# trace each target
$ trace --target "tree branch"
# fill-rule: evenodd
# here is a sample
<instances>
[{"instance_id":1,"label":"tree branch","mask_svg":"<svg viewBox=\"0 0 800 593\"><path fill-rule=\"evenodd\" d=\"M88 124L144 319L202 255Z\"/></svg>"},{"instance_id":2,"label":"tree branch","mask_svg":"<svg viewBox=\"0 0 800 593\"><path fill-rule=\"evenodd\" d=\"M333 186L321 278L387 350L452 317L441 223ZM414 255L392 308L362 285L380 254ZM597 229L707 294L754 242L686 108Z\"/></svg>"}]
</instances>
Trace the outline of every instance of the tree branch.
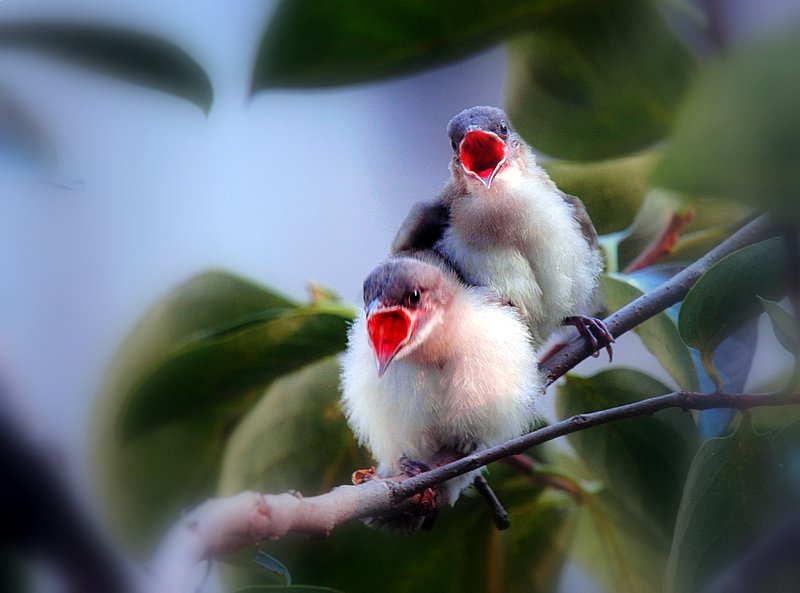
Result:
<instances>
[{"instance_id":1,"label":"tree branch","mask_svg":"<svg viewBox=\"0 0 800 593\"><path fill-rule=\"evenodd\" d=\"M357 486L341 486L326 494L305 499L292 494L267 495L247 491L233 497L209 500L184 517L169 533L157 555L153 567L159 593L183 593L196 563L211 555L230 551L266 540L280 538L292 531L326 536L335 526L352 519L390 514L398 511L409 497L450 479L556 438L603 424L632 417L646 416L667 408L702 410L716 408L744 409L800 403L800 396L736 394L676 392L609 409L578 415L400 482L395 480L373 480ZM719 260L736 250L766 238L774 231L772 225L764 215L749 223L702 258L657 288L624 307L607 319L606 324L616 338L682 299L700 276ZM577 338L541 366L549 385L591 354L590 345L582 338Z\"/></svg>"},{"instance_id":2,"label":"tree branch","mask_svg":"<svg viewBox=\"0 0 800 593\"><path fill-rule=\"evenodd\" d=\"M605 324L615 338L629 331L648 319L682 300L697 280L712 266L720 260L734 251L767 238L777 230L765 214L749 223L697 261L677 274L657 288L633 301L606 319ZM580 337L575 339L541 365L540 369L546 376L550 384L592 354L591 347L587 341Z\"/></svg>"}]
</instances>

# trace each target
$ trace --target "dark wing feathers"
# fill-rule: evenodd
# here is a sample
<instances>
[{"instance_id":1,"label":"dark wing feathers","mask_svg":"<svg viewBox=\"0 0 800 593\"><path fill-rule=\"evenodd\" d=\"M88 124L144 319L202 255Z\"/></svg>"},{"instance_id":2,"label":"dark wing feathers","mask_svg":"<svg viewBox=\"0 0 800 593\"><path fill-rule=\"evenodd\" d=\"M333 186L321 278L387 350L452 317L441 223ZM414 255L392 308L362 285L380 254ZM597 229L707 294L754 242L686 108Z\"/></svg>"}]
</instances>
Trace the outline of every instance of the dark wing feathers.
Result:
<instances>
[{"instance_id":1,"label":"dark wing feathers","mask_svg":"<svg viewBox=\"0 0 800 593\"><path fill-rule=\"evenodd\" d=\"M395 255L401 252L431 249L441 237L449 222L449 209L439 200L431 202L420 202L414 205L396 235L391 247L391 254Z\"/></svg>"},{"instance_id":2,"label":"dark wing feathers","mask_svg":"<svg viewBox=\"0 0 800 593\"><path fill-rule=\"evenodd\" d=\"M561 198L571 206L573 216L578 223L584 236L589 244L595 249L599 249L598 235L594 226L582 201L577 197L558 190L561 194Z\"/></svg>"}]
</instances>

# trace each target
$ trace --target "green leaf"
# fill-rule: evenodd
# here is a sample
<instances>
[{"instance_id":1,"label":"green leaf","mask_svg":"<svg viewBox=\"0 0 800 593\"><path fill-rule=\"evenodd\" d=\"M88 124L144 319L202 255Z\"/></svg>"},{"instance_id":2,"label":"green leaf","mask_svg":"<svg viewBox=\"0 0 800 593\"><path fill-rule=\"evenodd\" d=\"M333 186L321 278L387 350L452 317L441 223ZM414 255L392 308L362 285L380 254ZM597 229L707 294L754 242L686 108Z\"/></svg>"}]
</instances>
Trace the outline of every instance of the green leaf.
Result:
<instances>
[{"instance_id":1,"label":"green leaf","mask_svg":"<svg viewBox=\"0 0 800 593\"><path fill-rule=\"evenodd\" d=\"M708 70L689 95L678 117L671 144L654 174L654 183L689 193L729 198L748 202L758 208L775 207L783 214L797 219L800 184L800 110L796 109L800 101L800 36L796 27L743 49Z\"/></svg>"},{"instance_id":2,"label":"green leaf","mask_svg":"<svg viewBox=\"0 0 800 593\"><path fill-rule=\"evenodd\" d=\"M682 340L676 322L665 312L661 312L638 326L634 330L645 346L659 361L676 382L680 388L696 392L699 388L699 381L696 369L690 352ZM639 286L633 278L617 274L602 275L603 290L607 305L611 311L616 311L645 293L645 289Z\"/></svg>"},{"instance_id":3,"label":"green leaf","mask_svg":"<svg viewBox=\"0 0 800 593\"><path fill-rule=\"evenodd\" d=\"M262 39L253 76L252 88L254 92L269 87L281 86L302 87L355 83L426 69L476 52L522 30L528 30L564 10L589 4L588 0L500 0L489 3L478 0L440 0L436 2L400 0L284 0L279 5Z\"/></svg>"},{"instance_id":4,"label":"green leaf","mask_svg":"<svg viewBox=\"0 0 800 593\"><path fill-rule=\"evenodd\" d=\"M539 150L559 158L576 159L605 159L632 153L654 145L669 132L675 112L695 70L694 59L665 24L653 2L614 0L588 5L579 13L549 20L532 35L510 42L509 50L508 112L518 131Z\"/></svg>"},{"instance_id":5,"label":"green leaf","mask_svg":"<svg viewBox=\"0 0 800 593\"><path fill-rule=\"evenodd\" d=\"M264 385L283 369L301 365L315 352L334 349L333 342L343 339L343 327L325 342L316 343L295 358L285 351L274 352L275 356L247 367L243 361L252 360L260 350L252 347L254 333L260 337L255 346L287 344L300 349L302 345L290 334L300 324L299 337L328 339L318 331L308 331L306 318L316 319L317 313L299 307L284 297L234 275L216 271L199 275L185 283L151 309L118 353L97 404L97 412L93 421L93 445L94 461L106 514L125 540L148 545L186 507L214 494L225 444L233 426L263 392ZM162 392L141 392L134 388L153 384L140 380L178 360L186 361L182 373L173 374L174 384L165 375ZM211 390L215 382L241 369L246 382L234 378L215 394ZM277 324L284 335L274 334L272 341L264 336L271 317L286 322ZM121 439L121 428L132 421L143 423L134 426L136 438ZM196 390L207 397L193 398L174 389ZM203 359L191 358L197 350L217 355ZM243 351L214 351L215 347L231 347L242 346ZM300 314L300 322L293 324L286 316ZM141 416L129 417L131 410ZM236 359L226 363L225 356Z\"/></svg>"},{"instance_id":6,"label":"green leaf","mask_svg":"<svg viewBox=\"0 0 800 593\"><path fill-rule=\"evenodd\" d=\"M674 535L665 582L668 593L693 593L702 589L717 572L736 557L758 532L759 523L763 520L773 498L770 489L775 482L769 470L770 445L769 438L755 434L747 423L742 423L736 433L725 438L708 439L698 450L687 478Z\"/></svg>"},{"instance_id":7,"label":"green leaf","mask_svg":"<svg viewBox=\"0 0 800 593\"><path fill-rule=\"evenodd\" d=\"M633 515L641 521L648 522L666 538L671 532L679 501L681 488L690 457L696 446L695 426L691 416L683 411L669 409L650 417L628 419L600 426L570 435L569 440L581 458L606 485L610 492L621 500ZM635 370L618 368L601 372L585 379L570 373L557 392L557 411L560 418L613 407L664 394L672 390L650 377Z\"/></svg>"},{"instance_id":8,"label":"green leaf","mask_svg":"<svg viewBox=\"0 0 800 593\"><path fill-rule=\"evenodd\" d=\"M587 571L594 582L601 586L601 590L616 593L662 593L658 581L652 576L663 574L669 549L669 541L648 522L642 520L628 510L620 497L611 492L584 463L562 451L557 460L559 468L573 476L572 482L582 485L579 500L580 508L568 548L569 557L578 563Z\"/></svg>"},{"instance_id":9,"label":"green leaf","mask_svg":"<svg viewBox=\"0 0 800 593\"><path fill-rule=\"evenodd\" d=\"M790 352L797 353L800 346L800 336L798 336L798 321L793 314L787 311L779 304L773 301L758 298L770 319L776 336L781 345Z\"/></svg>"},{"instance_id":10,"label":"green leaf","mask_svg":"<svg viewBox=\"0 0 800 593\"><path fill-rule=\"evenodd\" d=\"M256 388L265 386L277 378L321 358L340 352L345 348L347 327L355 312L349 307L327 303L323 305L297 308L285 313L276 309L265 310L258 321L247 320L223 333L192 341L156 365L134 386L120 413L121 420L120 431L123 440L130 440L165 423L208 410L237 415L254 403L248 396Z\"/></svg>"},{"instance_id":11,"label":"green leaf","mask_svg":"<svg viewBox=\"0 0 800 593\"><path fill-rule=\"evenodd\" d=\"M256 489L260 491L279 492L293 489L309 495L322 493L339 484L348 483L353 470L373 465L366 453L357 446L339 407L339 364L335 358L328 358L286 376L273 383L263 396L232 433L225 452L220 481L221 495L233 494L244 489Z\"/></svg>"},{"instance_id":12,"label":"green leaf","mask_svg":"<svg viewBox=\"0 0 800 593\"><path fill-rule=\"evenodd\" d=\"M59 58L67 59L111 75L182 97L196 104L206 113L210 109L213 95L210 79L203 69L181 49L169 42L149 34L109 25L94 25L75 23L37 22L0 23L0 48L19 48L47 53Z\"/></svg>"},{"instance_id":13,"label":"green leaf","mask_svg":"<svg viewBox=\"0 0 800 593\"><path fill-rule=\"evenodd\" d=\"M645 199L649 187L647 179L654 164L658 160L654 151L633 156L599 162L581 162L553 161L543 164L546 170L562 191L579 197L585 204L596 228L601 235L621 230L629 225L636 215Z\"/></svg>"},{"instance_id":14,"label":"green leaf","mask_svg":"<svg viewBox=\"0 0 800 593\"><path fill-rule=\"evenodd\" d=\"M280 577L286 587L290 587L292 583L292 578L288 569L281 561L262 550L257 550L252 560L261 567L270 573Z\"/></svg>"},{"instance_id":15,"label":"green leaf","mask_svg":"<svg viewBox=\"0 0 800 593\"><path fill-rule=\"evenodd\" d=\"M679 316L679 330L684 341L707 356L730 334L761 311L761 306L757 297L772 299L779 297L784 289L785 259L781 239L774 238L746 247L727 256L710 268L695 284L684 299Z\"/></svg>"},{"instance_id":16,"label":"green leaf","mask_svg":"<svg viewBox=\"0 0 800 593\"><path fill-rule=\"evenodd\" d=\"M583 503L570 544L570 554L605 591L616 593L662 593L655 575L663 574L667 556L667 547L660 537L653 537L652 532L638 524L608 491L593 495L584 495Z\"/></svg>"},{"instance_id":17,"label":"green leaf","mask_svg":"<svg viewBox=\"0 0 800 593\"><path fill-rule=\"evenodd\" d=\"M164 531L186 509L201 502L214 494L225 441L229 430L225 419L209 415L185 419L162 426L131 443L121 447L114 423L108 421L105 413L96 424L94 444L92 450L103 514L122 541L140 551L149 553L163 535Z\"/></svg>"},{"instance_id":18,"label":"green leaf","mask_svg":"<svg viewBox=\"0 0 800 593\"><path fill-rule=\"evenodd\" d=\"M386 593L417 591L421 582L430 590L458 593L469 590L490 590L493 585L506 592L553 592L565 553L574 501L558 492L543 493L524 477L502 466L493 466L488 478L511 515L513 528L501 533L496 530L483 498L465 493L454 508L443 509L432 531L402 537L369 529L358 523L348 523L335 529L323 545L287 540L270 544L269 551L281 555L297 581L317 583L354 593L373 592L378 581ZM219 491L224 494L251 488L274 492L296 487L306 496L323 492L348 481L353 470L370 466L373 462L356 444L339 407L338 364L331 358L275 382L259 403L232 434L223 465ZM390 564L404 567L386 581L385 567Z\"/></svg>"}]
</instances>

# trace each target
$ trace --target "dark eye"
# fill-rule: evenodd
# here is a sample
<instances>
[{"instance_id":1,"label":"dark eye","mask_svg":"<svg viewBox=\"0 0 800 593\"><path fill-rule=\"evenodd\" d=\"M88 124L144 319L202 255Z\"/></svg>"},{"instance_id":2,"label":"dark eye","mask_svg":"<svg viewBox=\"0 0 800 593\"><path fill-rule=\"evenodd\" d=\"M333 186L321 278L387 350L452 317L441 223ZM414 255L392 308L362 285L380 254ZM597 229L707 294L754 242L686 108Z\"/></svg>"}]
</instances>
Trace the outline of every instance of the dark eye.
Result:
<instances>
[{"instance_id":1,"label":"dark eye","mask_svg":"<svg viewBox=\"0 0 800 593\"><path fill-rule=\"evenodd\" d=\"M451 139L451 144L453 151L457 151L458 149L458 144L455 139Z\"/></svg>"},{"instance_id":2,"label":"dark eye","mask_svg":"<svg viewBox=\"0 0 800 593\"><path fill-rule=\"evenodd\" d=\"M409 296L409 303L412 305L420 304L419 303L421 299L421 291L417 289L414 289Z\"/></svg>"},{"instance_id":3,"label":"dark eye","mask_svg":"<svg viewBox=\"0 0 800 593\"><path fill-rule=\"evenodd\" d=\"M507 135L508 131L508 127L506 123L504 121L500 123L499 128L501 135Z\"/></svg>"}]
</instances>

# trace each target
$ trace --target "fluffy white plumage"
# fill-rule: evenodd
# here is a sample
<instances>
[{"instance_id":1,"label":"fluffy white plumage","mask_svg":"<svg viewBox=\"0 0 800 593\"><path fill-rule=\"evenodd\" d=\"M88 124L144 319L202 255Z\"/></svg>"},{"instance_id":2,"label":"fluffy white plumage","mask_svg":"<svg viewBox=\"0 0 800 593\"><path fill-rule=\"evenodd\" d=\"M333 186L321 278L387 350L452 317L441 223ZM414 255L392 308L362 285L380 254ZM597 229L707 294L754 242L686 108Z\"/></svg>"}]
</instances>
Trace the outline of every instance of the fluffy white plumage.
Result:
<instances>
[{"instance_id":1,"label":"fluffy white plumage","mask_svg":"<svg viewBox=\"0 0 800 593\"><path fill-rule=\"evenodd\" d=\"M537 165L533 151L511 127L502 109L484 106L467 109L453 118L447 127L454 153L450 164L451 178L436 201L416 204L397 234L392 249L393 254L431 249L443 255L468 284L488 286L520 308L528 324L533 339L538 348L568 318L592 313L603 263L594 228L580 200L560 191L544 170ZM610 337L598 323L593 323L603 340Z\"/></svg>"},{"instance_id":2,"label":"fluffy white plumage","mask_svg":"<svg viewBox=\"0 0 800 593\"><path fill-rule=\"evenodd\" d=\"M490 188L474 182L450 201L450 224L435 247L456 266L469 283L491 287L519 307L528 322L532 337L537 345L542 345L567 316L587 313L598 287L598 277L603 267L600 251L587 240L569 202L541 168L536 164L532 153L524 149L519 158L513 160L495 177Z\"/></svg>"},{"instance_id":3,"label":"fluffy white plumage","mask_svg":"<svg viewBox=\"0 0 800 593\"><path fill-rule=\"evenodd\" d=\"M503 303L488 289L477 287L467 288L450 273L440 272L445 282L452 290L452 298L438 311L433 311L423 336L391 363L383 376L379 377L363 311L351 328L342 367L343 408L349 423L359 441L369 449L377 461L379 476L398 475L401 455L424 462L443 448L455 449L464 454L503 442L526 432L536 417L536 399L543 389L537 365L537 359L526 326L515 309ZM446 498L452 503L474 478L474 473L446 483ZM432 266L419 261L412 260L412 266Z\"/></svg>"}]
</instances>

